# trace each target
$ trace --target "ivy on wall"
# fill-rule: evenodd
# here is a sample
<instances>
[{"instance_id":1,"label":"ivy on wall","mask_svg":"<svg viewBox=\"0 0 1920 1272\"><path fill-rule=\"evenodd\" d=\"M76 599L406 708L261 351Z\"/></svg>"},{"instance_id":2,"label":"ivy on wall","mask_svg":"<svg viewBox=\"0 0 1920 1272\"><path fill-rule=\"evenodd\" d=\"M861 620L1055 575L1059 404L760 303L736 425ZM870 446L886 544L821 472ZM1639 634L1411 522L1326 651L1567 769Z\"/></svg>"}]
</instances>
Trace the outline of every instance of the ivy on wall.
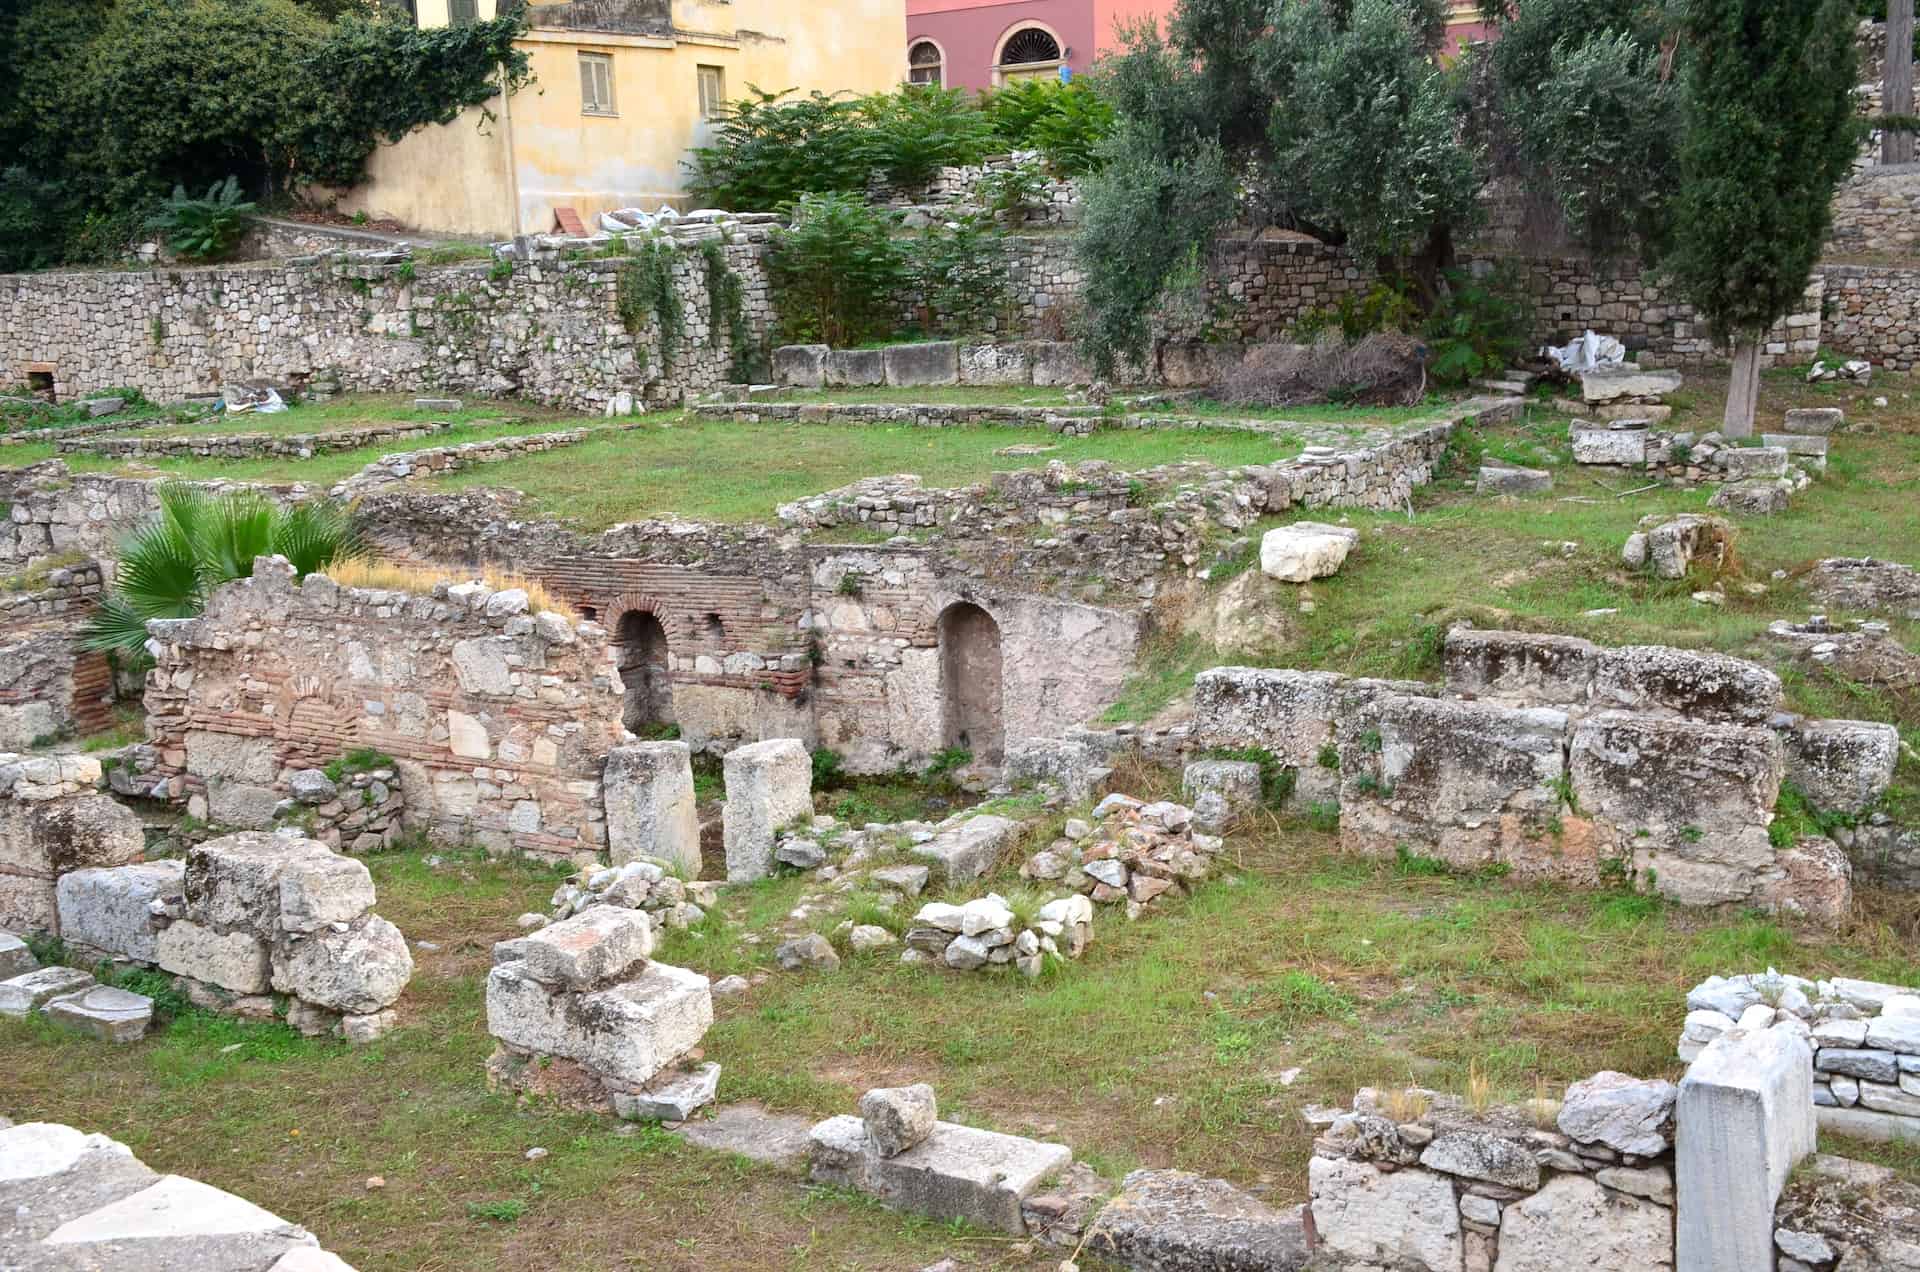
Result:
<instances>
[{"instance_id":1,"label":"ivy on wall","mask_svg":"<svg viewBox=\"0 0 1920 1272\"><path fill-rule=\"evenodd\" d=\"M620 267L616 280L616 311L628 333L637 336L650 317L658 324L661 360L665 369L672 370L678 348L684 337L685 321L684 308L674 284L672 267L675 254L671 244L658 240L649 240L640 244Z\"/></svg>"},{"instance_id":2,"label":"ivy on wall","mask_svg":"<svg viewBox=\"0 0 1920 1272\"><path fill-rule=\"evenodd\" d=\"M731 379L737 383L749 383L756 379L755 372L763 363L762 352L754 342L745 311L743 282L727 263L725 250L719 243L708 242L701 246L706 265L706 283L710 309L709 345L716 344L723 323L727 333L731 355Z\"/></svg>"}]
</instances>

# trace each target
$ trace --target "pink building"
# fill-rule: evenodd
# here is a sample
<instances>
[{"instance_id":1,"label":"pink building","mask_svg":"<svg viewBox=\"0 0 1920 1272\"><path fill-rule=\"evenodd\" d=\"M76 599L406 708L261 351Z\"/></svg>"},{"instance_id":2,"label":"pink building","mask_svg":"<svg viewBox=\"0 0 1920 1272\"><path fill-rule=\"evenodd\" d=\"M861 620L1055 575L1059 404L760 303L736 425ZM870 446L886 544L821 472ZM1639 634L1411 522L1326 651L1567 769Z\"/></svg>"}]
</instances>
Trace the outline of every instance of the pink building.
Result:
<instances>
[{"instance_id":1,"label":"pink building","mask_svg":"<svg viewBox=\"0 0 1920 1272\"><path fill-rule=\"evenodd\" d=\"M1176 0L906 0L909 78L914 82L978 90L997 87L1017 78L1060 77L1063 71L1079 74L1116 45L1116 23L1144 18L1163 19L1175 9Z\"/></svg>"}]
</instances>

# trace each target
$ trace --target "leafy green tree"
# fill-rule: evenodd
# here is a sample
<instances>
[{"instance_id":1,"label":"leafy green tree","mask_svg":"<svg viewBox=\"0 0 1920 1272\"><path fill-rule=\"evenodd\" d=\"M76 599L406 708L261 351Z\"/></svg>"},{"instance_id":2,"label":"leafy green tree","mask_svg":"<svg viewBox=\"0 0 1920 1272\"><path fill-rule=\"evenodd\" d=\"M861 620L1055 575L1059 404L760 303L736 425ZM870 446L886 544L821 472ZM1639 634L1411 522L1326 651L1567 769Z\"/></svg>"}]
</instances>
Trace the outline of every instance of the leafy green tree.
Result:
<instances>
[{"instance_id":1,"label":"leafy green tree","mask_svg":"<svg viewBox=\"0 0 1920 1272\"><path fill-rule=\"evenodd\" d=\"M912 186L929 181L941 167L977 163L991 148L994 133L990 122L963 90L905 85L894 93L873 95L860 101L860 115L869 128L869 156L874 167L895 183Z\"/></svg>"},{"instance_id":2,"label":"leafy green tree","mask_svg":"<svg viewBox=\"0 0 1920 1272\"><path fill-rule=\"evenodd\" d=\"M1832 192L1849 171L1860 137L1851 95L1857 72L1851 12L1843 0L1689 0L1682 31L1691 50L1686 72L1690 107L1678 150L1682 178L1674 209L1673 249L1667 263L1682 292L1706 320L1717 340L1735 345L1735 372L1726 410L1725 428L1735 437L1751 434L1758 376L1758 342L1772 323L1797 308L1830 226Z\"/></svg>"},{"instance_id":3,"label":"leafy green tree","mask_svg":"<svg viewBox=\"0 0 1920 1272\"><path fill-rule=\"evenodd\" d=\"M816 92L794 99L749 85L750 96L730 104L718 122L712 143L693 150L687 181L694 198L702 204L730 209L765 211L809 194L864 189L872 168L872 149L857 101Z\"/></svg>"},{"instance_id":4,"label":"leafy green tree","mask_svg":"<svg viewBox=\"0 0 1920 1272\"><path fill-rule=\"evenodd\" d=\"M161 510L155 520L130 536L122 546L112 590L79 635L81 648L137 653L145 647L149 620L195 617L203 612L209 594L222 584L251 576L256 556L284 555L301 576L368 551L346 514L337 505L315 502L281 506L252 494L211 495L195 487L169 483L157 492Z\"/></svg>"},{"instance_id":5,"label":"leafy green tree","mask_svg":"<svg viewBox=\"0 0 1920 1272\"><path fill-rule=\"evenodd\" d=\"M225 182L214 184L203 198L190 197L183 186L177 186L158 214L148 220L147 227L161 232L172 250L190 259L209 260L225 255L244 236L256 204L242 200L237 180L230 175Z\"/></svg>"},{"instance_id":6,"label":"leafy green tree","mask_svg":"<svg viewBox=\"0 0 1920 1272\"><path fill-rule=\"evenodd\" d=\"M767 252L766 263L785 337L793 341L818 340L840 348L892 332L909 269L903 245L891 238L892 218L868 205L863 198L838 192L806 195L791 207L791 228L777 232Z\"/></svg>"}]
</instances>

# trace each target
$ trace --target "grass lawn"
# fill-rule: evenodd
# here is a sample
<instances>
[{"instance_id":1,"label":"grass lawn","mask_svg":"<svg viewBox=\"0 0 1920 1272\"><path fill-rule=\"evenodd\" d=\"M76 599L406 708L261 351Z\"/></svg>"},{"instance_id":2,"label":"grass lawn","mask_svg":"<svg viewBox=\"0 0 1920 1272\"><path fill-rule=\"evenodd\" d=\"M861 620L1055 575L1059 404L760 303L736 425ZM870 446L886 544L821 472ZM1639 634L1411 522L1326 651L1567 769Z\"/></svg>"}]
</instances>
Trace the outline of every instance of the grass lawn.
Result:
<instances>
[{"instance_id":1,"label":"grass lawn","mask_svg":"<svg viewBox=\"0 0 1920 1272\"><path fill-rule=\"evenodd\" d=\"M528 515L563 518L587 531L669 513L696 519L736 522L771 522L776 505L875 476L914 472L932 489L984 482L992 472L1100 458L1130 471L1193 458L1224 466L1274 461L1290 452L1272 436L1217 430L1106 430L1089 437L1062 436L1035 429L984 427L963 429L769 422L749 424L674 415L632 431L613 432L574 447L432 479L429 485L443 489L508 484L531 495ZM995 453L1013 445L1049 447L1043 454L1007 456Z\"/></svg>"}]
</instances>

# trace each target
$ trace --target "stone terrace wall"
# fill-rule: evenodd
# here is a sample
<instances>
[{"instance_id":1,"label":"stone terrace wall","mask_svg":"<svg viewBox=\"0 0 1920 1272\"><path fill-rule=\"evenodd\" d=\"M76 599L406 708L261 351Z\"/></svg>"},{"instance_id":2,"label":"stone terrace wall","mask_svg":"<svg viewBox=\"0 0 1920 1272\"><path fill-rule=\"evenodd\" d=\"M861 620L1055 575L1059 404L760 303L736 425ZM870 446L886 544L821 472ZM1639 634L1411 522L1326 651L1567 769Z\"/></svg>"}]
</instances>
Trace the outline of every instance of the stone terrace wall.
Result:
<instances>
[{"instance_id":1,"label":"stone terrace wall","mask_svg":"<svg viewBox=\"0 0 1920 1272\"><path fill-rule=\"evenodd\" d=\"M0 633L38 625L51 620L60 620L70 626L98 603L103 590L102 569L95 560L85 560L47 570L42 585L30 591L0 592Z\"/></svg>"},{"instance_id":2,"label":"stone terrace wall","mask_svg":"<svg viewBox=\"0 0 1920 1272\"><path fill-rule=\"evenodd\" d=\"M147 681L148 728L171 798L186 801L192 814L226 827L269 825L297 770L323 766L351 750L370 749L393 756L405 796L408 825L447 840L562 857L606 847L598 774L606 753L620 741L620 691L603 629L553 614L528 614L524 593L491 591L477 584L437 588L433 596L340 588L321 574L296 582L284 561L261 559L252 578L218 589L201 618L161 622L153 628L159 662Z\"/></svg>"},{"instance_id":3,"label":"stone terrace wall","mask_svg":"<svg viewBox=\"0 0 1920 1272\"><path fill-rule=\"evenodd\" d=\"M520 396L571 408L598 411L619 391L666 401L731 379L730 336L711 314L704 256L686 245L672 266L686 331L671 363L661 355L658 322L649 317L630 335L616 315L621 258L520 262L509 276L488 263L413 267L391 252L362 260L330 256L314 262L154 271L52 272L0 277L0 391L26 386L29 369L51 368L58 399L126 384L161 402L212 391L229 382L260 379L294 387L326 371L347 391L435 391ZM740 230L724 248L729 267L743 283L745 312L758 340L768 322L763 227Z\"/></svg>"},{"instance_id":4,"label":"stone terrace wall","mask_svg":"<svg viewBox=\"0 0 1920 1272\"><path fill-rule=\"evenodd\" d=\"M305 459L317 454L414 439L446 432L452 425L437 421L423 423L365 427L308 434L241 433L60 438L55 447L60 454L90 454L122 459L193 457L232 459L279 456Z\"/></svg>"},{"instance_id":5,"label":"stone terrace wall","mask_svg":"<svg viewBox=\"0 0 1920 1272\"><path fill-rule=\"evenodd\" d=\"M1886 266L1824 265L1829 316L1823 325L1822 342L1837 352L1868 359L1895 371L1910 371L1920 366L1920 269Z\"/></svg>"},{"instance_id":6,"label":"stone terrace wall","mask_svg":"<svg viewBox=\"0 0 1920 1272\"><path fill-rule=\"evenodd\" d=\"M1833 209L1834 221L1828 249L1839 254L1869 254L1920 258L1920 164L1875 165L1859 171L1837 191Z\"/></svg>"}]
</instances>

